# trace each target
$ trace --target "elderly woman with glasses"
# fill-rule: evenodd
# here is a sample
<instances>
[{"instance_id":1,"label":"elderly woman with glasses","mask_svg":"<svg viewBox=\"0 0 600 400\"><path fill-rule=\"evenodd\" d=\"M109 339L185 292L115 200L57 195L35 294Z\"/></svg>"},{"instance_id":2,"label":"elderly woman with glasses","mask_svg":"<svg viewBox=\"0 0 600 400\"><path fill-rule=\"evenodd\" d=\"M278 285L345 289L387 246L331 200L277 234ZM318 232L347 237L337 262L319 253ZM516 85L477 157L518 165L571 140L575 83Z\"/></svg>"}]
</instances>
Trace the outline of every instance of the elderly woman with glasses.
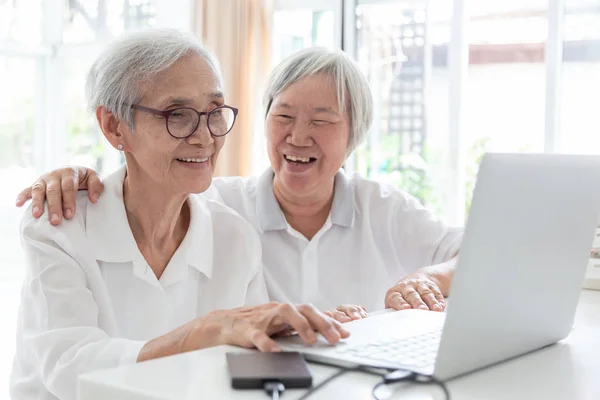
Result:
<instances>
[{"instance_id":1,"label":"elderly woman with glasses","mask_svg":"<svg viewBox=\"0 0 600 400\"><path fill-rule=\"evenodd\" d=\"M329 313L341 321L365 317L363 306L370 310L392 307L398 309L417 308L441 311L445 306L462 234L462 230L449 228L405 192L355 175L346 174L341 167L353 150L364 140L373 118L373 105L368 83L356 64L344 52L311 47L295 53L280 63L269 76L264 97L266 140L271 166L259 177L214 178L212 187L204 194L234 209L254 226L261 238L266 281L271 300L309 302L321 309L333 309ZM95 171L83 168L65 168L42 176L33 186L24 190L16 201L19 206L33 196L34 215L39 218L46 193L53 224L60 223L63 213L68 220L75 211L74 197L77 189L89 188L91 195L103 192L100 181Z\"/></svg>"},{"instance_id":2,"label":"elderly woman with glasses","mask_svg":"<svg viewBox=\"0 0 600 400\"><path fill-rule=\"evenodd\" d=\"M17 349L11 377L12 399L75 399L78 374L222 344L278 350L270 335L293 328L309 343L317 341L317 331L333 344L348 334L337 321L317 311L313 306L269 303L262 272L260 239L250 224L226 206L197 195L210 187L216 159L235 121L237 109L225 104L221 74L213 55L195 39L175 31L149 30L116 41L99 57L88 75L86 97L108 142L124 153L126 164L104 180L104 196L96 203L90 202L84 193L75 198L78 213L60 227L26 213L21 224L22 243L28 261L18 322Z\"/></svg>"}]
</instances>

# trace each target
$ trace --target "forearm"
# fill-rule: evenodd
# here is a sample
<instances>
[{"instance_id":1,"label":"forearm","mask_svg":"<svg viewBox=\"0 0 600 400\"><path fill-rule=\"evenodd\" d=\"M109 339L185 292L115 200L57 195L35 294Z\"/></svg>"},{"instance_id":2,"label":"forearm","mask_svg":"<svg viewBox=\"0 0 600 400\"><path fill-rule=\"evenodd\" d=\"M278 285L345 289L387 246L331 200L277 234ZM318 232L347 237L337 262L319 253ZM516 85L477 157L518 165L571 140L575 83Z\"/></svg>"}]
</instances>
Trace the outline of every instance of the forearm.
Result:
<instances>
[{"instance_id":1,"label":"forearm","mask_svg":"<svg viewBox=\"0 0 600 400\"><path fill-rule=\"evenodd\" d=\"M449 291L450 287L454 274L456 266L457 256L445 262L421 268L420 271L428 275L438 286L445 297L449 296Z\"/></svg>"},{"instance_id":2,"label":"forearm","mask_svg":"<svg viewBox=\"0 0 600 400\"><path fill-rule=\"evenodd\" d=\"M217 324L211 322L209 316L199 318L168 333L147 342L141 350L136 361L140 362L190 351L215 346L221 344L220 334L220 330Z\"/></svg>"}]
</instances>

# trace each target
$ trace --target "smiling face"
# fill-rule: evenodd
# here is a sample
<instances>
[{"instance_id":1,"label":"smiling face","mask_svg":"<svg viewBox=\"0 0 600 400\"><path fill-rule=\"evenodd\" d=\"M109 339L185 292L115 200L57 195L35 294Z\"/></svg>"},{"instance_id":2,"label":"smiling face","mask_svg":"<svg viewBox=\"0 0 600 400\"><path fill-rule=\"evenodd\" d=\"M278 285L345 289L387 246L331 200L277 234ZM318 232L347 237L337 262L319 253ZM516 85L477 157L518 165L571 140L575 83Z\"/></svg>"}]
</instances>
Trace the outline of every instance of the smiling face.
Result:
<instances>
[{"instance_id":1,"label":"smiling face","mask_svg":"<svg viewBox=\"0 0 600 400\"><path fill-rule=\"evenodd\" d=\"M210 186L218 155L225 141L225 137L213 137L207 129L206 116L201 117L197 130L189 138L177 139L168 134L164 117L138 110L134 112L134 129L130 130L125 122L119 122L119 128L124 131L121 138L129 168L140 172L167 192L186 194L203 192ZM143 98L136 104L158 110L169 110L180 107L189 107L201 112L208 112L224 104L222 90L218 77L202 57L193 53L180 59L169 68L163 71L142 87Z\"/></svg>"},{"instance_id":2,"label":"smiling face","mask_svg":"<svg viewBox=\"0 0 600 400\"><path fill-rule=\"evenodd\" d=\"M334 176L344 163L347 154L350 128L350 122L346 107L339 109L335 82L328 75L318 74L303 78L292 84L274 98L266 118L267 145L271 165L275 173L274 184L288 195L299 199L317 196L322 193L331 193Z\"/></svg>"}]
</instances>

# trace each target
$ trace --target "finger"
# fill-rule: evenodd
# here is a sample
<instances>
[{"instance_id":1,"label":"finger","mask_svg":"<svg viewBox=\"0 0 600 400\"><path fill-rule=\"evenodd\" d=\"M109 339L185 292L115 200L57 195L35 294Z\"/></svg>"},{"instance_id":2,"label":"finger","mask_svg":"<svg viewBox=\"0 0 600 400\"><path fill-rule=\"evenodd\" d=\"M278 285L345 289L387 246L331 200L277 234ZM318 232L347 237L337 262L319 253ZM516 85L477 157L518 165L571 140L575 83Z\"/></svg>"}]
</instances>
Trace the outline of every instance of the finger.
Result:
<instances>
[{"instance_id":1,"label":"finger","mask_svg":"<svg viewBox=\"0 0 600 400\"><path fill-rule=\"evenodd\" d=\"M49 219L52 225L58 225L62 220L62 192L60 179L52 176L49 176L46 182L46 197L48 205Z\"/></svg>"},{"instance_id":2,"label":"finger","mask_svg":"<svg viewBox=\"0 0 600 400\"><path fill-rule=\"evenodd\" d=\"M74 215L74 211L76 208L76 197L77 189L76 185L78 181L78 176L76 174L69 176L63 176L61 179L62 205L64 216L67 219L71 219Z\"/></svg>"},{"instance_id":3,"label":"finger","mask_svg":"<svg viewBox=\"0 0 600 400\"><path fill-rule=\"evenodd\" d=\"M337 308L337 310L345 314L353 320L355 320L362 319L364 311L358 307L357 306L349 305L342 305Z\"/></svg>"},{"instance_id":4,"label":"finger","mask_svg":"<svg viewBox=\"0 0 600 400\"><path fill-rule=\"evenodd\" d=\"M340 322L339 322L326 316L320 312L312 305L298 305L298 310L310 323L311 327L323 335L327 341L333 344L337 343L341 338L349 337L349 332L341 326Z\"/></svg>"},{"instance_id":5,"label":"finger","mask_svg":"<svg viewBox=\"0 0 600 400\"><path fill-rule=\"evenodd\" d=\"M398 310L402 310L411 309L412 307L403 297L401 293L396 291L393 291L388 293L386 297L385 308L392 308Z\"/></svg>"},{"instance_id":6,"label":"finger","mask_svg":"<svg viewBox=\"0 0 600 400\"><path fill-rule=\"evenodd\" d=\"M428 285L430 289L434 295L436 300L440 307L439 311L443 311L444 310L446 305L445 298L441 291L441 290L437 285L433 283L429 283Z\"/></svg>"},{"instance_id":7,"label":"finger","mask_svg":"<svg viewBox=\"0 0 600 400\"><path fill-rule=\"evenodd\" d=\"M315 343L317 341L317 337L308 320L298 311L296 307L290 304L280 304L279 306L271 311L277 314L281 320L285 323L290 325L300 336L306 343L311 344Z\"/></svg>"},{"instance_id":8,"label":"finger","mask_svg":"<svg viewBox=\"0 0 600 400\"><path fill-rule=\"evenodd\" d=\"M341 323L346 323L352 321L352 318L348 316L345 312L337 310L334 311L332 316L331 314L330 317Z\"/></svg>"},{"instance_id":9,"label":"finger","mask_svg":"<svg viewBox=\"0 0 600 400\"><path fill-rule=\"evenodd\" d=\"M266 333L262 331L257 329L252 330L248 331L249 339L252 344L259 350L263 352L280 352L281 350L274 340L271 339Z\"/></svg>"},{"instance_id":10,"label":"finger","mask_svg":"<svg viewBox=\"0 0 600 400\"><path fill-rule=\"evenodd\" d=\"M355 308L356 312L358 312L362 319L363 318L367 318L368 316L368 314L365 307L356 305L352 306Z\"/></svg>"},{"instance_id":11,"label":"finger","mask_svg":"<svg viewBox=\"0 0 600 400\"><path fill-rule=\"evenodd\" d=\"M438 302L431 288L428 284L424 283L419 283L416 289L422 299L430 310L437 311L442 311L442 307Z\"/></svg>"},{"instance_id":12,"label":"finger","mask_svg":"<svg viewBox=\"0 0 600 400\"><path fill-rule=\"evenodd\" d=\"M443 309L446 307L446 300L440 289L437 285L433 284L429 284L430 288L434 294L436 298L436 299Z\"/></svg>"},{"instance_id":13,"label":"finger","mask_svg":"<svg viewBox=\"0 0 600 400\"><path fill-rule=\"evenodd\" d=\"M426 303L422 300L420 295L417 291L413 286L406 286L402 293L403 298L410 304L413 309L419 309L428 310L429 308Z\"/></svg>"},{"instance_id":14,"label":"finger","mask_svg":"<svg viewBox=\"0 0 600 400\"><path fill-rule=\"evenodd\" d=\"M81 174L80 172L79 188L83 190L83 184L88 190L88 194L89 198L92 203L96 203L101 194L103 193L104 187L99 175L93 170L86 169L85 173Z\"/></svg>"},{"instance_id":15,"label":"finger","mask_svg":"<svg viewBox=\"0 0 600 400\"><path fill-rule=\"evenodd\" d=\"M43 214L44 210L44 204L46 196L46 183L43 179L39 179L31 186L32 208L32 214L35 218L39 218Z\"/></svg>"},{"instance_id":16,"label":"finger","mask_svg":"<svg viewBox=\"0 0 600 400\"><path fill-rule=\"evenodd\" d=\"M28 187L20 192L16 200L16 206L18 207L22 207L27 201L31 199L31 187Z\"/></svg>"}]
</instances>

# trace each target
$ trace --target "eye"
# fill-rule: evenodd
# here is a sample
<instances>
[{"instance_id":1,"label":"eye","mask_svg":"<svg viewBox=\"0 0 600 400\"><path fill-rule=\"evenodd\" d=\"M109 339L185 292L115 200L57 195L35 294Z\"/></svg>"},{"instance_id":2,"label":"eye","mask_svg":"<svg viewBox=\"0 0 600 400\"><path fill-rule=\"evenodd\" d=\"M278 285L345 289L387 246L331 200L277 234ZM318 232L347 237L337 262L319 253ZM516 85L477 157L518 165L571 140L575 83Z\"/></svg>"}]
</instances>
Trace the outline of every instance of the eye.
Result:
<instances>
[{"instance_id":1,"label":"eye","mask_svg":"<svg viewBox=\"0 0 600 400\"><path fill-rule=\"evenodd\" d=\"M324 120L314 120L311 122L315 125L320 125L318 126L325 125L331 123L330 121Z\"/></svg>"},{"instance_id":2,"label":"eye","mask_svg":"<svg viewBox=\"0 0 600 400\"><path fill-rule=\"evenodd\" d=\"M282 123L288 123L292 121L293 119L293 117L289 115L283 114L278 114L274 116L276 120Z\"/></svg>"}]
</instances>

